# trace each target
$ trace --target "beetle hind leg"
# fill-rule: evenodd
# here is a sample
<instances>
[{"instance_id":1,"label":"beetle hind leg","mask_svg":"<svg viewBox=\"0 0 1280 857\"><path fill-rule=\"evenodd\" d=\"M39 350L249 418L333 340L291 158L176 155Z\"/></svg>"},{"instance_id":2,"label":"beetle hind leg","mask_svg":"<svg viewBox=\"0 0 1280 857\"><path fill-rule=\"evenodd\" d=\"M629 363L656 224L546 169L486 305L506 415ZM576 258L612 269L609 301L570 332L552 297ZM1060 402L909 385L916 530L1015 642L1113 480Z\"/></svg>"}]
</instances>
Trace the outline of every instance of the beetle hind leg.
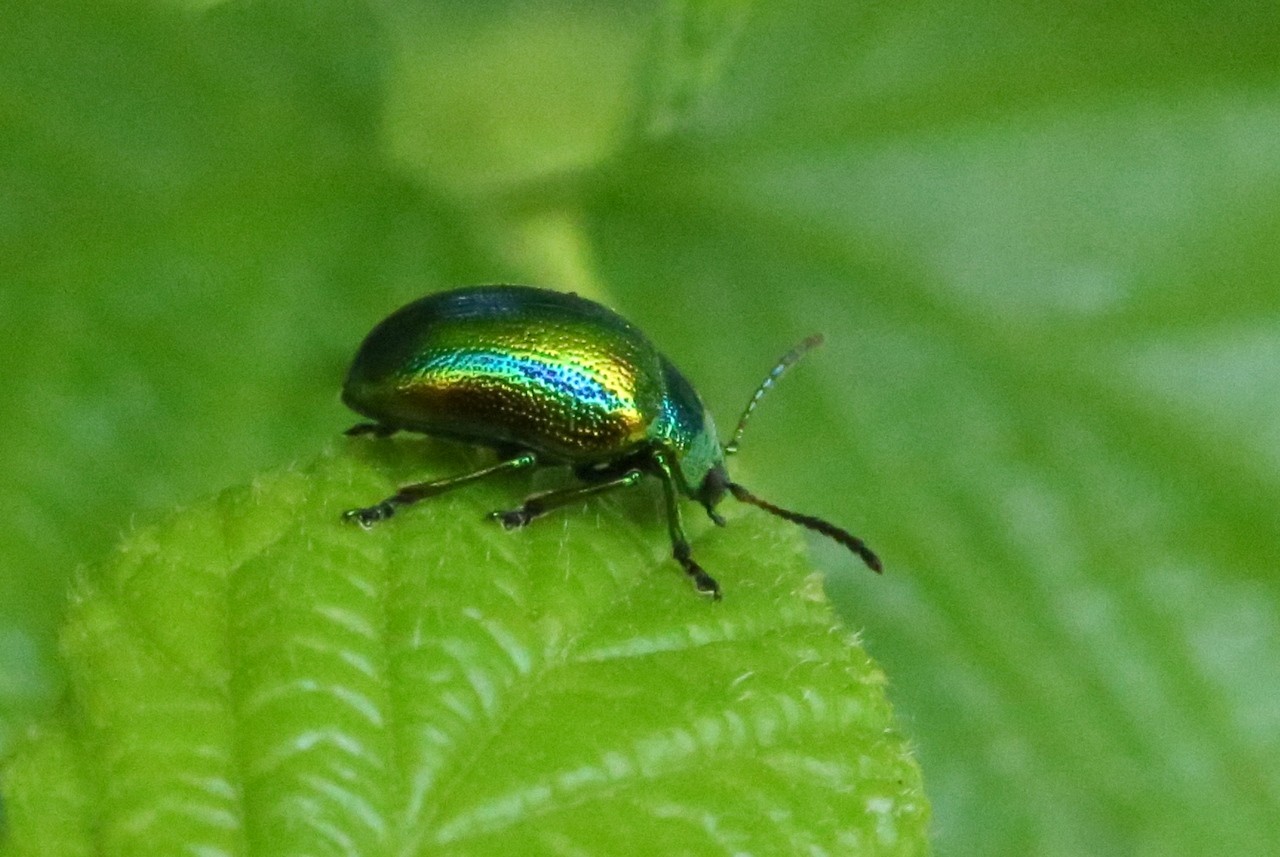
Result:
<instances>
[{"instance_id":1,"label":"beetle hind leg","mask_svg":"<svg viewBox=\"0 0 1280 857\"><path fill-rule=\"evenodd\" d=\"M398 508L409 505L497 473L528 468L536 464L536 458L533 453L525 452L486 468L452 477L402 486L396 493L371 506L351 509L342 514L343 520L354 522L367 530L376 523L393 516Z\"/></svg>"},{"instance_id":2,"label":"beetle hind leg","mask_svg":"<svg viewBox=\"0 0 1280 857\"><path fill-rule=\"evenodd\" d=\"M515 529L525 526L533 520L556 508L612 490L635 486L640 480L642 475L639 470L632 469L615 478L589 484L554 490L532 495L526 498L519 507L507 510L500 510L490 513L490 518L499 522L507 529Z\"/></svg>"}]
</instances>

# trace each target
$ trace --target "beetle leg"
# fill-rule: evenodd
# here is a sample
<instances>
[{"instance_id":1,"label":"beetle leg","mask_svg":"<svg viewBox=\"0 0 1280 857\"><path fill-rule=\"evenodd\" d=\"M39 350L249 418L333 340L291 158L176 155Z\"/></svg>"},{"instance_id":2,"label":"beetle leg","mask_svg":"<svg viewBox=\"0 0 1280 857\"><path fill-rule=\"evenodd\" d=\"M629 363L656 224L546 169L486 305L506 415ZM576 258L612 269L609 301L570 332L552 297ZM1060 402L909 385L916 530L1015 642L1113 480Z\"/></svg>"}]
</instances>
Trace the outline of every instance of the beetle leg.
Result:
<instances>
[{"instance_id":1,"label":"beetle leg","mask_svg":"<svg viewBox=\"0 0 1280 857\"><path fill-rule=\"evenodd\" d=\"M358 436L370 434L380 438L388 437L396 433L398 429L394 427L380 423L372 422L354 424L343 433L347 436Z\"/></svg>"},{"instance_id":2,"label":"beetle leg","mask_svg":"<svg viewBox=\"0 0 1280 857\"><path fill-rule=\"evenodd\" d=\"M489 517L500 522L507 529L515 529L523 526L553 509L576 501L619 488L631 487L637 484L643 476L640 470L632 469L620 476L604 481L549 491L529 496L516 509L493 511Z\"/></svg>"},{"instance_id":3,"label":"beetle leg","mask_svg":"<svg viewBox=\"0 0 1280 857\"><path fill-rule=\"evenodd\" d=\"M659 469L666 503L669 532L673 550L673 556L693 580L696 589L700 593L708 595L715 600L721 600L721 591L719 585L691 556L691 548L683 530L679 506L679 498L675 481L676 477L667 454L660 449L654 452L654 460Z\"/></svg>"},{"instance_id":4,"label":"beetle leg","mask_svg":"<svg viewBox=\"0 0 1280 857\"><path fill-rule=\"evenodd\" d=\"M343 513L342 518L359 524L367 529L377 522L392 516L398 507L410 505L428 497L434 496L497 473L528 468L536 464L536 456L530 452L524 452L514 457L476 471L452 477L402 486L397 492L372 506L352 509Z\"/></svg>"}]
</instances>

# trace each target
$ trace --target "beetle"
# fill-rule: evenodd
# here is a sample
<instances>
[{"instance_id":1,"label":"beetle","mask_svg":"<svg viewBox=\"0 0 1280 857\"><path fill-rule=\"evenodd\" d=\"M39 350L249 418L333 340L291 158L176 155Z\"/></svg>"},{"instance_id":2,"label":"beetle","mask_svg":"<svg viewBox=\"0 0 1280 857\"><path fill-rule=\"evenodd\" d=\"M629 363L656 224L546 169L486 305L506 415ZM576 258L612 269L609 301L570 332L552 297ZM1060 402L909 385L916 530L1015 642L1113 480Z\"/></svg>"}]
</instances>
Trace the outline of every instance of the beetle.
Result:
<instances>
[{"instance_id":1,"label":"beetle","mask_svg":"<svg viewBox=\"0 0 1280 857\"><path fill-rule=\"evenodd\" d=\"M545 466L570 466L577 484L527 496L519 506L489 515L508 529L520 528L552 509L616 489L634 486L646 475L656 476L662 485L672 554L700 592L719 600L720 585L693 559L681 520L680 497L699 502L716 525L725 525L715 508L726 494L838 541L857 555L874 571L881 571L881 561L862 540L823 519L783 509L758 497L729 477L725 458L737 451L748 419L767 390L799 358L822 341L813 335L782 357L753 394L729 443L720 444L712 417L689 381L636 326L608 308L575 294L519 285L482 285L430 294L401 308L376 325L359 346L342 388L343 403L371 421L355 424L345 434L387 436L403 430L488 447L497 452L498 462L468 473L406 485L375 505L347 510L342 517L367 529L410 504L496 474Z\"/></svg>"}]
</instances>

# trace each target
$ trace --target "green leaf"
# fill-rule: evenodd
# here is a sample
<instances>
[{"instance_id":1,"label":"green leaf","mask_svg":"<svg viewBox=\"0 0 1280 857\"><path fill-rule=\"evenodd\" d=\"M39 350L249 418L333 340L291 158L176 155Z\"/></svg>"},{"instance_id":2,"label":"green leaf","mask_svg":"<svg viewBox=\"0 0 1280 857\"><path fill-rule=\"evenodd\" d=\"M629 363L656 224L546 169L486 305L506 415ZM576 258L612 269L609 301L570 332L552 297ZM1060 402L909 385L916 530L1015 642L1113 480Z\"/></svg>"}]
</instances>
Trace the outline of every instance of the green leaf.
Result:
<instances>
[{"instance_id":1,"label":"green leaf","mask_svg":"<svg viewBox=\"0 0 1280 857\"><path fill-rule=\"evenodd\" d=\"M423 854L924 853L927 810L918 770L892 720L882 673L835 620L793 527L751 511L695 540L696 554L719 577L727 595L717 604L697 595L669 554L655 490L584 506L510 534L484 519L484 510L513 503L527 477L499 480L421 504L368 532L340 520L341 509L378 499L408 478L474 466L462 448L429 443L357 440L307 466L270 474L129 535L107 563L79 575L63 639L70 693L60 717L23 744L5 779L11 854Z\"/></svg>"}]
</instances>

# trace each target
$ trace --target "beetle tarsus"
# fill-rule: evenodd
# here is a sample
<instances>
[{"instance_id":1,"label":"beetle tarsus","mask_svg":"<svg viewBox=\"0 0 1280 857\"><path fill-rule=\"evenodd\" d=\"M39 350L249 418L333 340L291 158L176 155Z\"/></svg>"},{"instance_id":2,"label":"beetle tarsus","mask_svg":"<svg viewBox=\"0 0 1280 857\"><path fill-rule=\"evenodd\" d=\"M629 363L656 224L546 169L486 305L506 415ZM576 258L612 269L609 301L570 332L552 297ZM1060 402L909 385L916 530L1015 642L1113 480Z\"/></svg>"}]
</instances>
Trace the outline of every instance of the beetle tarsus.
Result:
<instances>
[{"instance_id":1,"label":"beetle tarsus","mask_svg":"<svg viewBox=\"0 0 1280 857\"><path fill-rule=\"evenodd\" d=\"M681 565L685 571L693 580L696 590L701 594L709 596L712 600L719 601L722 597L720 586L691 556L691 550L688 544L682 542L675 545L673 551L673 556Z\"/></svg>"},{"instance_id":2,"label":"beetle tarsus","mask_svg":"<svg viewBox=\"0 0 1280 857\"><path fill-rule=\"evenodd\" d=\"M391 517L394 513L395 509L394 505L386 500L373 506L351 509L344 512L342 516L343 520L356 523L365 529L370 529L376 523Z\"/></svg>"},{"instance_id":3,"label":"beetle tarsus","mask_svg":"<svg viewBox=\"0 0 1280 857\"><path fill-rule=\"evenodd\" d=\"M489 518L498 522L507 530L513 530L523 527L532 521L535 516L522 506L518 508L509 510L497 510L490 513Z\"/></svg>"},{"instance_id":4,"label":"beetle tarsus","mask_svg":"<svg viewBox=\"0 0 1280 857\"><path fill-rule=\"evenodd\" d=\"M698 593L709 596L713 601L719 601L722 597L721 589L717 581L713 578L695 562L690 560L684 569L693 579L694 585Z\"/></svg>"}]
</instances>

